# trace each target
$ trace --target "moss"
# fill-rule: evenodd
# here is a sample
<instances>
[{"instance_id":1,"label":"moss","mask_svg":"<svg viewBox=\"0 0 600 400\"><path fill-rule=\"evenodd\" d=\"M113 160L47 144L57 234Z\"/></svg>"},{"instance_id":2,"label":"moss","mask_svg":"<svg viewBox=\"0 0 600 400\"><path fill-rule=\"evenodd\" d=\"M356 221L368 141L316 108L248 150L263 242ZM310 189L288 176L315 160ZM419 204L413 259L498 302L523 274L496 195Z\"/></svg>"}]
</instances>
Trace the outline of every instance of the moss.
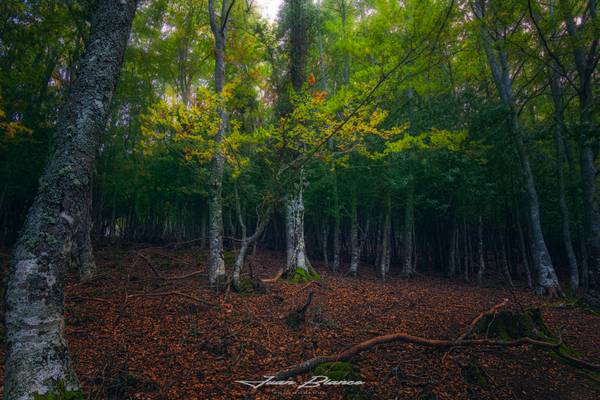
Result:
<instances>
[{"instance_id":1,"label":"moss","mask_svg":"<svg viewBox=\"0 0 600 400\"><path fill-rule=\"evenodd\" d=\"M238 282L234 289L239 293L243 295L264 294L266 291L264 284L260 280L247 277L241 277Z\"/></svg>"},{"instance_id":2,"label":"moss","mask_svg":"<svg viewBox=\"0 0 600 400\"><path fill-rule=\"evenodd\" d=\"M290 282L296 284L319 280L322 278L316 271L311 272L306 270L302 268L296 268L290 278Z\"/></svg>"},{"instance_id":3,"label":"moss","mask_svg":"<svg viewBox=\"0 0 600 400\"><path fill-rule=\"evenodd\" d=\"M333 362L323 363L319 365L314 369L313 374L321 376L327 376L330 380L339 381L357 381L362 380L358 372L351 363L339 361L340 362Z\"/></svg>"},{"instance_id":4,"label":"moss","mask_svg":"<svg viewBox=\"0 0 600 400\"><path fill-rule=\"evenodd\" d=\"M231 251L227 251L223 253L223 257L225 264L225 265L230 266L234 264L237 257L237 255L235 252Z\"/></svg>"},{"instance_id":5,"label":"moss","mask_svg":"<svg viewBox=\"0 0 600 400\"><path fill-rule=\"evenodd\" d=\"M49 392L43 395L39 394L34 394L34 400L84 400L85 396L81 390L77 390L73 391L65 388L64 382L60 381L55 384L53 389Z\"/></svg>"},{"instance_id":6,"label":"moss","mask_svg":"<svg viewBox=\"0 0 600 400\"><path fill-rule=\"evenodd\" d=\"M515 312L510 310L497 312L495 315L490 315L483 318L478 324L476 328L476 332L489 336L497 337L503 340L509 340L523 337L542 338L546 338L551 337L549 330L544 323L539 309L531 309L524 312Z\"/></svg>"}]
</instances>

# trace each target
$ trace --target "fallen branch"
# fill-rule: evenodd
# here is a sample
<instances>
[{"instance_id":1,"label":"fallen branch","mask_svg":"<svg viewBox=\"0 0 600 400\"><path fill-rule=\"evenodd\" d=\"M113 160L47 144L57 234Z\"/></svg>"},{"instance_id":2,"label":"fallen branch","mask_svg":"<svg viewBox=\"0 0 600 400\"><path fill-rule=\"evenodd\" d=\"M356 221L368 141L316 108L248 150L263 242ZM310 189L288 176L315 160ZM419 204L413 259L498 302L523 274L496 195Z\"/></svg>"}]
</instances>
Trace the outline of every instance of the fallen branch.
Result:
<instances>
[{"instance_id":1,"label":"fallen branch","mask_svg":"<svg viewBox=\"0 0 600 400\"><path fill-rule=\"evenodd\" d=\"M501 303L497 304L491 308L487 311L481 313L472 321L467 329L462 335L457 338L457 341L468 339L473 332L480 320L489 315L495 314L499 309L505 306L508 302L508 298L505 298Z\"/></svg>"},{"instance_id":2,"label":"fallen branch","mask_svg":"<svg viewBox=\"0 0 600 400\"><path fill-rule=\"evenodd\" d=\"M276 275L272 278L269 278L261 279L263 283L274 283L278 281L283 275L284 271L283 269L280 269Z\"/></svg>"},{"instance_id":3,"label":"fallen branch","mask_svg":"<svg viewBox=\"0 0 600 400\"><path fill-rule=\"evenodd\" d=\"M153 265L151 260L145 255L140 251L136 252L136 254L141 258L145 260L148 266L152 271L157 278L161 280L165 280L164 279L158 271Z\"/></svg>"},{"instance_id":4,"label":"fallen branch","mask_svg":"<svg viewBox=\"0 0 600 400\"><path fill-rule=\"evenodd\" d=\"M316 281L311 281L309 282L297 290L293 292L292 292L290 296L293 296L299 293L308 287L314 284L315 284L320 287L322 286Z\"/></svg>"},{"instance_id":5,"label":"fallen branch","mask_svg":"<svg viewBox=\"0 0 600 400\"><path fill-rule=\"evenodd\" d=\"M574 357L567 354L559 350L557 351L559 355L559 356L573 363L578 365L580 367L596 371L600 371L600 364L593 363Z\"/></svg>"},{"instance_id":6,"label":"fallen branch","mask_svg":"<svg viewBox=\"0 0 600 400\"><path fill-rule=\"evenodd\" d=\"M196 271L191 273L179 276L169 277L163 278L163 279L171 281L172 280L180 280L190 278L199 275L206 275L208 274L204 271Z\"/></svg>"},{"instance_id":7,"label":"fallen branch","mask_svg":"<svg viewBox=\"0 0 600 400\"><path fill-rule=\"evenodd\" d=\"M131 298L140 297L155 297L176 296L180 296L194 301L208 307L214 307L214 305L201 299L191 295L184 293L176 291L172 291L168 292L148 293L136 293L127 295L127 299Z\"/></svg>"},{"instance_id":8,"label":"fallen branch","mask_svg":"<svg viewBox=\"0 0 600 400\"><path fill-rule=\"evenodd\" d=\"M533 345L539 347L555 349L559 347L562 343L562 337L558 343L546 342L526 337L510 341L500 341L487 339L457 340L430 339L403 333L396 333L394 334L384 335L375 337L357 344L342 352L334 355L316 357L301 363L277 374L274 379L282 380L311 371L313 369L320 364L330 362L347 361L356 355L373 347L381 344L400 341L408 343L412 343L429 347L445 348L467 346L491 346L514 347L525 345Z\"/></svg>"}]
</instances>

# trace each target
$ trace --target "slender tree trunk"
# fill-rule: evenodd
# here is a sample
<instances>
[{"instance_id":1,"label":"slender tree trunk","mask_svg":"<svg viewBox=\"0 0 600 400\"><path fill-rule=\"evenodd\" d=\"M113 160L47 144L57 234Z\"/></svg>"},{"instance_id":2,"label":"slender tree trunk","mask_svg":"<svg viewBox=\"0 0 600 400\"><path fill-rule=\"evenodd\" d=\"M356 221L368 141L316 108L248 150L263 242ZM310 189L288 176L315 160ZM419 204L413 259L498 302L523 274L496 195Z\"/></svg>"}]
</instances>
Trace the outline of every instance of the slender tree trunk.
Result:
<instances>
[{"instance_id":1,"label":"slender tree trunk","mask_svg":"<svg viewBox=\"0 0 600 400\"><path fill-rule=\"evenodd\" d=\"M405 209L404 228L403 238L404 242L403 257L404 257L401 275L404 277L411 277L413 274L413 254L414 240L413 236L414 218L414 180L412 176L409 176L409 180L407 188L407 192Z\"/></svg>"},{"instance_id":2,"label":"slender tree trunk","mask_svg":"<svg viewBox=\"0 0 600 400\"><path fill-rule=\"evenodd\" d=\"M501 231L498 234L500 238L500 247L501 257L502 269L502 273L506 281L511 287L514 286L510 272L510 269L508 261L507 252L507 244Z\"/></svg>"},{"instance_id":3,"label":"slender tree trunk","mask_svg":"<svg viewBox=\"0 0 600 400\"><path fill-rule=\"evenodd\" d=\"M483 223L481 215L478 222L478 236L477 238L478 242L478 246L479 266L477 274L477 281L478 285L482 285L484 275L486 270L485 256L484 252L483 235Z\"/></svg>"},{"instance_id":4,"label":"slender tree trunk","mask_svg":"<svg viewBox=\"0 0 600 400\"><path fill-rule=\"evenodd\" d=\"M326 269L327 268L329 268L328 251L328 235L329 237L328 231L327 222L324 222L321 231L322 241L322 245L323 257Z\"/></svg>"},{"instance_id":5,"label":"slender tree trunk","mask_svg":"<svg viewBox=\"0 0 600 400\"><path fill-rule=\"evenodd\" d=\"M469 258L470 254L469 243L469 235L466 222L466 219L463 218L464 245L464 262L463 277L465 282L469 282Z\"/></svg>"},{"instance_id":6,"label":"slender tree trunk","mask_svg":"<svg viewBox=\"0 0 600 400\"><path fill-rule=\"evenodd\" d=\"M287 215L286 219L287 241L287 274L293 273L295 269L299 268L308 271L311 269L310 263L306 254L304 231L304 204L303 200L304 178L304 174L301 169L299 176L299 180L295 183L293 193L287 197Z\"/></svg>"},{"instance_id":7,"label":"slender tree trunk","mask_svg":"<svg viewBox=\"0 0 600 400\"><path fill-rule=\"evenodd\" d=\"M334 220L333 243L333 259L332 270L335 272L339 270L340 266L341 242L341 218L339 197L337 177L337 174L334 168L334 193L333 191L334 199Z\"/></svg>"},{"instance_id":8,"label":"slender tree trunk","mask_svg":"<svg viewBox=\"0 0 600 400\"><path fill-rule=\"evenodd\" d=\"M563 14L567 32L573 40L572 48L574 61L578 75L579 85L577 92L579 99L580 133L579 137L581 150L580 161L584 200L584 208L586 213L588 254L590 263L589 275L589 286L600 293L600 210L598 204L596 183L597 171L595 162L598 150L598 129L594 122L594 100L592 86L594 81L593 77L596 67L598 51L600 40L597 35L592 37L592 41L589 45L585 43L584 30L579 28L574 18L570 14L569 5L565 4L561 9ZM594 26L597 22L596 1L589 1L589 19L583 23Z\"/></svg>"},{"instance_id":9,"label":"slender tree trunk","mask_svg":"<svg viewBox=\"0 0 600 400\"><path fill-rule=\"evenodd\" d=\"M450 244L449 261L449 268L448 273L449 277L453 277L456 273L456 250L457 234L456 217L453 217L452 227L452 231Z\"/></svg>"},{"instance_id":10,"label":"slender tree trunk","mask_svg":"<svg viewBox=\"0 0 600 400\"><path fill-rule=\"evenodd\" d=\"M79 68L78 77L71 89L58 122L56 138L49 161L40 180L39 191L30 209L11 259L6 297L6 311L7 347L4 392L5 399L23 400L50 393L60 386L69 391L78 389L79 383L72 369L66 340L64 334L64 278L68 258L77 231L89 210L86 203L81 201L88 191L96 158L100 132L105 125L110 101L116 85L137 4L135 0L99 0L92 20L90 38Z\"/></svg>"},{"instance_id":11,"label":"slender tree trunk","mask_svg":"<svg viewBox=\"0 0 600 400\"><path fill-rule=\"evenodd\" d=\"M351 256L349 274L352 276L357 276L360 256L360 247L358 227L358 221L357 202L356 193L354 189L352 192L351 219Z\"/></svg>"},{"instance_id":12,"label":"slender tree trunk","mask_svg":"<svg viewBox=\"0 0 600 400\"><path fill-rule=\"evenodd\" d=\"M386 204L384 222L383 230L382 235L382 243L380 261L380 273L383 281L386 275L389 270L390 261L391 245L390 239L391 233L391 196L389 191L386 196Z\"/></svg>"},{"instance_id":13,"label":"slender tree trunk","mask_svg":"<svg viewBox=\"0 0 600 400\"><path fill-rule=\"evenodd\" d=\"M229 127L229 114L222 103L217 109L220 121L220 126L215 138L214 153L211 164L209 204L209 256L208 260L209 282L211 286L219 286L225 283L226 273L223 252L223 226L222 203L222 189L225 158L222 146ZM227 16L228 4L227 0L222 1L221 15L220 22L217 21L214 6L214 0L209 0L209 20L215 43L214 51L215 56L214 84L216 93L221 97L225 83L225 52L227 32Z\"/></svg>"},{"instance_id":14,"label":"slender tree trunk","mask_svg":"<svg viewBox=\"0 0 600 400\"><path fill-rule=\"evenodd\" d=\"M530 220L531 236L531 246L537 283L536 291L539 295L547 292L551 297L561 292L560 286L544 239L541 225L539 203L534 177L519 124L514 97L512 90L512 82L507 55L503 48L503 44L493 39L483 19L485 7L485 0L478 0L475 4L475 12L481 23L481 30L483 43L487 58L492 74L493 79L500 97L508 112L508 127L515 140L525 182L525 187L528 197L528 215Z\"/></svg>"},{"instance_id":15,"label":"slender tree trunk","mask_svg":"<svg viewBox=\"0 0 600 400\"><path fill-rule=\"evenodd\" d=\"M563 240L570 270L570 287L574 295L579 287L579 271L576 258L571 239L570 218L566 197L564 173L565 151L564 140L562 136L562 129L564 125L563 114L564 107L562 99L563 95L557 75L554 71L551 71L551 88L554 107L554 112L555 124L554 128L557 153L557 171L559 195L559 204L562 220L562 228Z\"/></svg>"}]
</instances>

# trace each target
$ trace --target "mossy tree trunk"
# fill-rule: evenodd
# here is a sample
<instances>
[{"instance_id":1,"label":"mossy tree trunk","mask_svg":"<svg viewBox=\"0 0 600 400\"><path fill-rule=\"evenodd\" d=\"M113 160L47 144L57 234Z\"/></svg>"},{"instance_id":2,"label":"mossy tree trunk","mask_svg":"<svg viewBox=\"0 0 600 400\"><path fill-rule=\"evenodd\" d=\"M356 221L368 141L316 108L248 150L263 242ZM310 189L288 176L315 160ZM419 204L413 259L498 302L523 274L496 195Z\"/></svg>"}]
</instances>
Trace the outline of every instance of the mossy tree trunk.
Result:
<instances>
[{"instance_id":1,"label":"mossy tree trunk","mask_svg":"<svg viewBox=\"0 0 600 400\"><path fill-rule=\"evenodd\" d=\"M59 118L55 142L48 162L41 177L38 193L30 209L19 239L14 249L10 267L6 299L7 350L4 389L5 399L16 400L32 399L35 394L47 394L60 387L68 391L78 390L79 383L72 368L64 332L64 278L73 244L87 219L89 208L85 199L88 193L96 158L100 132L105 125L110 103L117 81L137 4L137 0L98 0L91 25L91 33L80 66L77 79L72 86Z\"/></svg>"}]
</instances>

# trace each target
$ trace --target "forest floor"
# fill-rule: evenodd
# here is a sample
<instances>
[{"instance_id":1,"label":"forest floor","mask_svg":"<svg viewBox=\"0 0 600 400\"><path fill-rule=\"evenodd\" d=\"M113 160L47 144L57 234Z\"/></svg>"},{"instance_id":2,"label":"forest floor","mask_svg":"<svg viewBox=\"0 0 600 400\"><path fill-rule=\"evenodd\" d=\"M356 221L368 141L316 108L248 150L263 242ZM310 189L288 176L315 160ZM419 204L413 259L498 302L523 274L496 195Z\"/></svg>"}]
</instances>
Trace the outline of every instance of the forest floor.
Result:
<instances>
[{"instance_id":1,"label":"forest floor","mask_svg":"<svg viewBox=\"0 0 600 400\"><path fill-rule=\"evenodd\" d=\"M385 283L381 281L370 266L361 266L359 279L329 272L320 263L315 264L322 277L318 284L293 284L283 280L267 284L265 294L242 295L231 292L217 295L206 286L206 271L197 262L205 259L205 253L192 249L171 250L122 244L98 246L96 256L99 269L97 277L89 283L79 283L76 274L69 273L66 289L66 312L67 334L74 366L90 399L341 399L596 399L600 397L600 380L562 362L545 350L526 346L511 348L485 347L455 348L451 351L404 343L384 344L360 354L351 361L365 384L352 391L345 387L306 388L265 386L255 389L234 381L256 380L318 355L332 354L377 335L400 332L431 338L454 339L463 333L473 318L508 297L508 308L541 307L546 325L555 332L564 326L563 341L589 361L600 361L600 317L563 301L548 302L533 295L523 287L510 291L502 284L481 287L427 274L408 280L391 275ZM284 254L260 250L252 263L254 275L264 278L274 276L284 261ZM304 304L310 291L314 292L314 299L308 309L305 323L294 329L285 324L286 314ZM201 273L185 279L171 279L197 271ZM305 382L311 377L303 376L295 379Z\"/></svg>"}]
</instances>

